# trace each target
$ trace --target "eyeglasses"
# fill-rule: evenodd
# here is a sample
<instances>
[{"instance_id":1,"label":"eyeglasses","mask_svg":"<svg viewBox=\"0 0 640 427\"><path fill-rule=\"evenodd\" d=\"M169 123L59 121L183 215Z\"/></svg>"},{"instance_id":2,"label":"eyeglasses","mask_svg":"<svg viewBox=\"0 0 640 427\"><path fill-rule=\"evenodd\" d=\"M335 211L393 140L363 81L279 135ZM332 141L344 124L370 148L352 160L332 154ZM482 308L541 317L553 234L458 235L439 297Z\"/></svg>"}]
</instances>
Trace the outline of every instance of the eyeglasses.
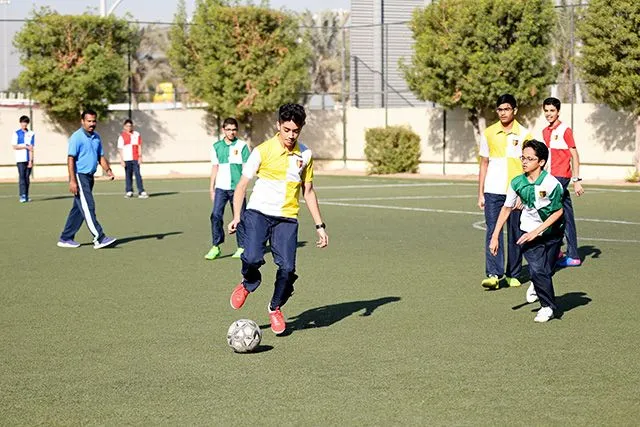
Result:
<instances>
[{"instance_id":1,"label":"eyeglasses","mask_svg":"<svg viewBox=\"0 0 640 427\"><path fill-rule=\"evenodd\" d=\"M227 131L232 132L236 132L239 130L236 128L226 128L223 130Z\"/></svg>"},{"instance_id":2,"label":"eyeglasses","mask_svg":"<svg viewBox=\"0 0 640 427\"><path fill-rule=\"evenodd\" d=\"M498 113L507 113L513 111L513 108L509 107L505 108L497 108L496 111Z\"/></svg>"},{"instance_id":3,"label":"eyeglasses","mask_svg":"<svg viewBox=\"0 0 640 427\"><path fill-rule=\"evenodd\" d=\"M537 161L540 159L533 157L529 157L521 156L521 158L520 158L523 163Z\"/></svg>"}]
</instances>

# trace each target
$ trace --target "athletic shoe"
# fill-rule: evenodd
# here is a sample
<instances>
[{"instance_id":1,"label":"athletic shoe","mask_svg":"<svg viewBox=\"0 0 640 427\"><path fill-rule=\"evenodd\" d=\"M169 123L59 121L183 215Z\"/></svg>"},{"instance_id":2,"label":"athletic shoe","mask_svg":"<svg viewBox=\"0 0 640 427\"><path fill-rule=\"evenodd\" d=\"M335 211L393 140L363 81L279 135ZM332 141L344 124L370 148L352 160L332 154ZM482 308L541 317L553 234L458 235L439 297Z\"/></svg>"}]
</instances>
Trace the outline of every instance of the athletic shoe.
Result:
<instances>
[{"instance_id":1,"label":"athletic shoe","mask_svg":"<svg viewBox=\"0 0 640 427\"><path fill-rule=\"evenodd\" d=\"M241 308L245 303L246 299L250 292L245 288L241 281L233 290L230 299L230 303L233 309L237 310Z\"/></svg>"},{"instance_id":2,"label":"athletic shoe","mask_svg":"<svg viewBox=\"0 0 640 427\"><path fill-rule=\"evenodd\" d=\"M245 249L241 248L238 248L232 256L232 258L240 258Z\"/></svg>"},{"instance_id":3,"label":"athletic shoe","mask_svg":"<svg viewBox=\"0 0 640 427\"><path fill-rule=\"evenodd\" d=\"M221 253L221 249L217 246L212 246L208 253L203 257L208 260L212 260L218 257Z\"/></svg>"},{"instance_id":4,"label":"athletic shoe","mask_svg":"<svg viewBox=\"0 0 640 427\"><path fill-rule=\"evenodd\" d=\"M58 247L67 248L77 248L81 246L79 243L71 239L66 240L64 239L59 239L58 243L57 241L57 245Z\"/></svg>"},{"instance_id":5,"label":"athletic shoe","mask_svg":"<svg viewBox=\"0 0 640 427\"><path fill-rule=\"evenodd\" d=\"M539 323L543 323L548 321L554 317L554 315L553 310L549 307L541 307L534 319L535 322Z\"/></svg>"},{"instance_id":6,"label":"athletic shoe","mask_svg":"<svg viewBox=\"0 0 640 427\"><path fill-rule=\"evenodd\" d=\"M277 335L281 334L285 331L286 327L286 323L283 314L278 306L274 311L269 310L269 317L271 326L271 330Z\"/></svg>"},{"instance_id":7,"label":"athletic shoe","mask_svg":"<svg viewBox=\"0 0 640 427\"><path fill-rule=\"evenodd\" d=\"M133 196L133 192L129 191L131 192L126 192L124 196L124 198L132 198Z\"/></svg>"},{"instance_id":8,"label":"athletic shoe","mask_svg":"<svg viewBox=\"0 0 640 427\"><path fill-rule=\"evenodd\" d=\"M521 285L521 283L518 278L512 277L514 278L506 278L506 280L508 287L520 287Z\"/></svg>"},{"instance_id":9,"label":"athletic shoe","mask_svg":"<svg viewBox=\"0 0 640 427\"><path fill-rule=\"evenodd\" d=\"M149 195L144 191L140 193L139 194L138 198L142 199L146 199L149 198Z\"/></svg>"},{"instance_id":10,"label":"athletic shoe","mask_svg":"<svg viewBox=\"0 0 640 427\"><path fill-rule=\"evenodd\" d=\"M28 198L26 196L22 195L21 197L20 195L19 201L20 203L24 203L28 202Z\"/></svg>"},{"instance_id":11,"label":"athletic shoe","mask_svg":"<svg viewBox=\"0 0 640 427\"><path fill-rule=\"evenodd\" d=\"M581 261L579 258L575 258L565 257L557 262L556 265L560 267L574 267L579 266L581 265Z\"/></svg>"},{"instance_id":12,"label":"athletic shoe","mask_svg":"<svg viewBox=\"0 0 640 427\"><path fill-rule=\"evenodd\" d=\"M488 277L481 282L481 285L486 288L495 290L499 288L500 286L500 281L504 279L504 275L501 279L496 275L489 275Z\"/></svg>"},{"instance_id":13,"label":"athletic shoe","mask_svg":"<svg viewBox=\"0 0 640 427\"><path fill-rule=\"evenodd\" d=\"M94 242L94 249L100 249L111 245L115 243L117 239L105 236L102 239L102 240Z\"/></svg>"},{"instance_id":14,"label":"athletic shoe","mask_svg":"<svg viewBox=\"0 0 640 427\"><path fill-rule=\"evenodd\" d=\"M533 303L537 301L538 301L538 297L534 287L533 283L531 283L526 292L526 299L527 303Z\"/></svg>"}]
</instances>

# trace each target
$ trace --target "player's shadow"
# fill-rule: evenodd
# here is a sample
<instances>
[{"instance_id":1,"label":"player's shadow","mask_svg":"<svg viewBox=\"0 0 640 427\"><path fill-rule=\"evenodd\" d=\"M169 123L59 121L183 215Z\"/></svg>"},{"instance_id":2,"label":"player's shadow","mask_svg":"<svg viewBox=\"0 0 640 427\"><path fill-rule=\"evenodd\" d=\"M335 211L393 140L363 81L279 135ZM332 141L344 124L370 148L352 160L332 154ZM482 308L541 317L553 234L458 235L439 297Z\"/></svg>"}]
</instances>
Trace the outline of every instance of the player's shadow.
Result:
<instances>
[{"instance_id":1,"label":"player's shadow","mask_svg":"<svg viewBox=\"0 0 640 427\"><path fill-rule=\"evenodd\" d=\"M584 245L580 247L579 246L578 251L579 255L582 260L584 260L589 257L589 258L593 258L595 259L599 258L602 252L600 249L594 246L588 245Z\"/></svg>"},{"instance_id":2,"label":"player's shadow","mask_svg":"<svg viewBox=\"0 0 640 427\"><path fill-rule=\"evenodd\" d=\"M164 192L150 193L149 196L151 198L166 196L175 195L175 194L179 194L179 192L173 191L166 191L168 192Z\"/></svg>"},{"instance_id":3,"label":"player's shadow","mask_svg":"<svg viewBox=\"0 0 640 427\"><path fill-rule=\"evenodd\" d=\"M564 313L578 307L589 304L592 300L585 292L570 292L556 297L556 304L558 308L558 312L554 314L557 318L561 318ZM539 302L531 303L525 302L512 307L512 310L516 310L532 304L535 304L534 312L539 310Z\"/></svg>"},{"instance_id":4,"label":"player's shadow","mask_svg":"<svg viewBox=\"0 0 640 427\"><path fill-rule=\"evenodd\" d=\"M311 309L303 312L293 317L288 319L285 332L278 336L287 336L296 331L307 329L327 327L332 325L360 311L365 311L359 316L370 316L379 307L386 304L399 301L402 298L395 296L390 296L372 300L356 301L328 305ZM261 327L268 328L269 324Z\"/></svg>"},{"instance_id":5,"label":"player's shadow","mask_svg":"<svg viewBox=\"0 0 640 427\"><path fill-rule=\"evenodd\" d=\"M43 198L32 199L31 201L34 202L38 202L49 201L67 199L72 199L74 196L70 194L68 195L64 195L47 197Z\"/></svg>"},{"instance_id":6,"label":"player's shadow","mask_svg":"<svg viewBox=\"0 0 640 427\"><path fill-rule=\"evenodd\" d=\"M120 245L139 240L154 239L161 240L168 236L183 234L179 231L175 231L173 232L151 234L118 238L114 244L110 247L114 248Z\"/></svg>"}]
</instances>

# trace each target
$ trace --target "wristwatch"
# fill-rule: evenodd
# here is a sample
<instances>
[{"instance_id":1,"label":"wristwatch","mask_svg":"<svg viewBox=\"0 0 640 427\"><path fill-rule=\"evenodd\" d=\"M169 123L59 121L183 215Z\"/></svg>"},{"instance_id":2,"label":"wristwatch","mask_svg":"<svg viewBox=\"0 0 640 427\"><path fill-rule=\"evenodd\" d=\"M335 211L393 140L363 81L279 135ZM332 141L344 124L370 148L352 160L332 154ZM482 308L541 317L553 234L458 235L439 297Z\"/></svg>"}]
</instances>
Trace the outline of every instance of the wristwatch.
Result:
<instances>
[{"instance_id":1,"label":"wristwatch","mask_svg":"<svg viewBox=\"0 0 640 427\"><path fill-rule=\"evenodd\" d=\"M577 182L582 181L582 178L578 177L572 177L571 180L573 182Z\"/></svg>"},{"instance_id":2,"label":"wristwatch","mask_svg":"<svg viewBox=\"0 0 640 427\"><path fill-rule=\"evenodd\" d=\"M324 223L320 223L322 224L317 224L315 225L316 229L317 230L321 229L325 229L326 228L326 224Z\"/></svg>"}]
</instances>

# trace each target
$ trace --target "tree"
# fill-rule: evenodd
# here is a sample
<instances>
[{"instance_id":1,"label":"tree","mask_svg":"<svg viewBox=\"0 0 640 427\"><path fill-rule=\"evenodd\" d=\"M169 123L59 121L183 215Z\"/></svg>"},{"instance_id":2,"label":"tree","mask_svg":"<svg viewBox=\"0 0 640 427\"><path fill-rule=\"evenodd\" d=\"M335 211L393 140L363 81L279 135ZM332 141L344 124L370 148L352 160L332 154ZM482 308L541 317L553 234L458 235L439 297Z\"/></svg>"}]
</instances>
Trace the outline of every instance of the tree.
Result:
<instances>
[{"instance_id":1,"label":"tree","mask_svg":"<svg viewBox=\"0 0 640 427\"><path fill-rule=\"evenodd\" d=\"M301 25L304 27L305 37L311 47L312 53L309 58L309 65L311 77L311 92L316 93L330 93L337 94L342 92L342 60L343 38L344 34L343 29L347 22L349 14L337 11L325 11L315 14L305 10L300 16ZM350 54L346 52L344 57L348 58ZM346 90L348 94L348 86Z\"/></svg>"},{"instance_id":2,"label":"tree","mask_svg":"<svg viewBox=\"0 0 640 427\"><path fill-rule=\"evenodd\" d=\"M578 35L582 42L578 64L590 94L596 101L603 102L615 109L630 112L636 117L635 160L636 170L640 172L640 3L634 0L591 0L577 28Z\"/></svg>"},{"instance_id":3,"label":"tree","mask_svg":"<svg viewBox=\"0 0 640 427\"><path fill-rule=\"evenodd\" d=\"M125 21L112 16L104 18L86 14L80 15L61 15L47 8L43 8L34 12L32 19L28 21L14 39L14 44L20 53L21 63L25 69L19 76L20 86L29 88L33 98L40 103L55 122L76 121L82 108L91 108L102 114L106 113L109 105L119 97L127 74L126 57L129 45L137 46L136 29Z\"/></svg>"},{"instance_id":4,"label":"tree","mask_svg":"<svg viewBox=\"0 0 640 427\"><path fill-rule=\"evenodd\" d=\"M551 63L551 40L556 18L551 0L479 0L472 2L465 0L439 0L414 13L411 25L415 41L413 58L410 65L401 64L410 89L422 100L435 102L446 108L466 108L478 138L484 127L484 117L495 108L495 102L498 96L505 93L512 93L522 106L537 105L545 95L549 86L555 81L556 71Z\"/></svg>"},{"instance_id":5,"label":"tree","mask_svg":"<svg viewBox=\"0 0 640 427\"><path fill-rule=\"evenodd\" d=\"M179 6L171 33L171 43L170 60L175 70L191 93L208 104L210 112L217 117L230 116L245 119L256 113L273 112L282 103L296 101L309 88L309 81L307 65L309 50L302 40L296 20L288 14L261 6L229 6L227 2L216 0L202 0L197 3L191 24L187 24L183 1Z\"/></svg>"},{"instance_id":6,"label":"tree","mask_svg":"<svg viewBox=\"0 0 640 427\"><path fill-rule=\"evenodd\" d=\"M134 101L137 102L140 95L153 90L158 83L175 80L175 75L169 62L168 53L170 47L169 28L164 28L150 25L140 29L138 36L140 42L138 48L132 56L131 69L132 67L132 89L134 97Z\"/></svg>"}]
</instances>

